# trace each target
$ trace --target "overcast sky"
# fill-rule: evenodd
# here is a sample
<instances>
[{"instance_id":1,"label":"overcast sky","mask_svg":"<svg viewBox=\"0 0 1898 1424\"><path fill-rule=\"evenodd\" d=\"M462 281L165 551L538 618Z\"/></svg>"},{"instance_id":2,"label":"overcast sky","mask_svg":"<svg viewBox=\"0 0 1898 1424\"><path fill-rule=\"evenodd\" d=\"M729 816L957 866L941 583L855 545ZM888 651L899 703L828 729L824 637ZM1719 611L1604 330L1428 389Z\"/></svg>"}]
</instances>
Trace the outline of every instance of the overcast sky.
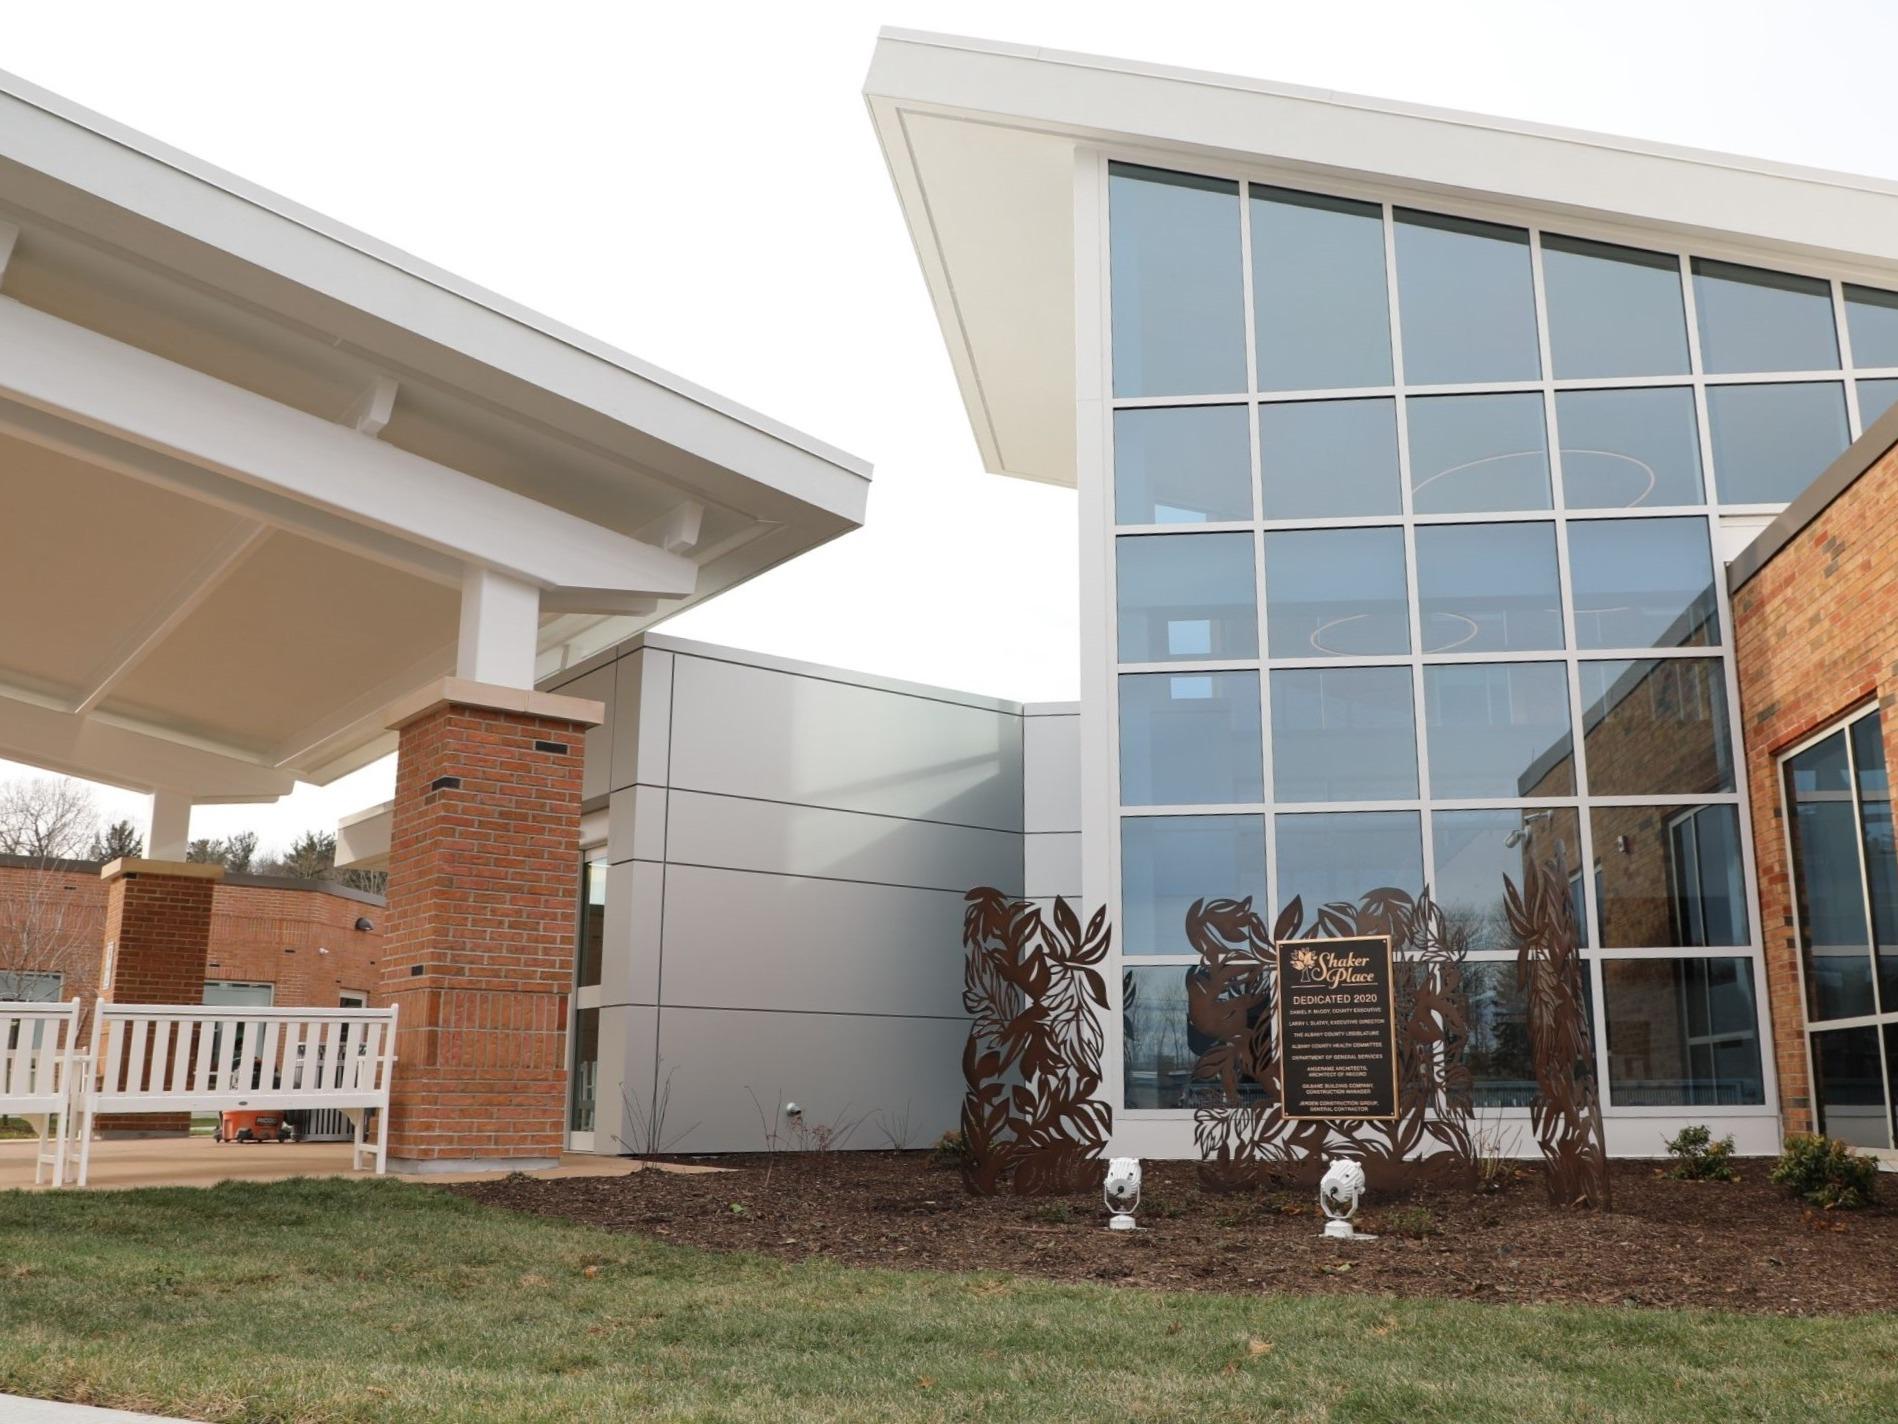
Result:
<instances>
[{"instance_id":1,"label":"overcast sky","mask_svg":"<svg viewBox=\"0 0 1898 1424\"><path fill-rule=\"evenodd\" d=\"M859 92L879 25L928 29L1239 73L1898 178L1890 93L1898 4L1859 0L1824 3L1534 3L1277 3L988 3L984 0L663 5L540 3L99 4L8 6L0 66L873 461L877 469L867 528L665 625L678 634L1023 699L1068 698L1076 691L1073 495L983 473ZM195 834L255 827L268 845L390 794L386 764L271 807L200 808ZM144 820L144 799L111 794L107 809Z\"/></svg>"}]
</instances>

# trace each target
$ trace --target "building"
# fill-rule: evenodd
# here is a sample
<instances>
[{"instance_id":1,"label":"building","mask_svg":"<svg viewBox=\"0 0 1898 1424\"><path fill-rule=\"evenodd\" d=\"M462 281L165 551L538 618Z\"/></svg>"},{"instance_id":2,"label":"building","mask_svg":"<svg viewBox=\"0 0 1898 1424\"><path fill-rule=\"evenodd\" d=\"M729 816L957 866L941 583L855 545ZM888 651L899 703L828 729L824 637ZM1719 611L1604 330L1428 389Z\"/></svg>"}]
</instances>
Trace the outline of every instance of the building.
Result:
<instances>
[{"instance_id":1,"label":"building","mask_svg":"<svg viewBox=\"0 0 1898 1424\"><path fill-rule=\"evenodd\" d=\"M886 32L865 92L987 468L1075 488L1082 570L1079 704L1033 707L668 638L653 623L862 522L867 465L16 80L0 79L0 467L13 517L0 532L0 599L45 615L0 623L0 755L155 793L152 859L105 867L101 994L194 1002L214 975L216 877L180 863L191 802L266 799L398 751L396 799L341 826L341 859L391 874L374 999L401 1006L392 1156L425 1169L545 1162L561 1151L744 1151L830 1127L850 1146L920 1145L953 1123L960 1090L962 893L978 884L1106 906L1114 928L1104 1060L1117 1153L1195 1156L1184 914L1196 898L1245 895L1270 908L1430 887L1471 947L1472 1068L1490 1136L1526 1154L1532 1077L1502 883L1534 860L1563 864L1586 941L1594 1047L1611 1152L1649 1156L1681 1125L1704 1122L1755 1154L1811 1122L1890 1148L1886 912L1898 903L1877 709L1894 666L1882 618L1898 401L1898 184L1349 96L986 42ZM54 606L35 592L82 559L98 576ZM328 615L275 637L319 589Z\"/></svg>"},{"instance_id":2,"label":"building","mask_svg":"<svg viewBox=\"0 0 1898 1424\"><path fill-rule=\"evenodd\" d=\"M203 1002L332 1006L369 1002L379 983L384 896L329 882L228 872L212 883ZM0 926L9 944L8 963L0 971L0 999L63 1000L79 997L89 1010L98 992L109 893L99 863L0 856ZM11 947L37 940L44 948L37 960Z\"/></svg>"},{"instance_id":3,"label":"building","mask_svg":"<svg viewBox=\"0 0 1898 1424\"><path fill-rule=\"evenodd\" d=\"M864 90L987 468L1077 489L1083 575L1080 717L1083 895L1119 927L1114 965L1138 1012L1108 1015L1107 1081L1120 1087L1115 1151L1193 1156L1182 913L1200 895L1250 896L1274 906L1429 886L1470 935L1480 1111L1527 1137L1528 1066L1501 885L1530 855L1566 863L1587 937L1596 1056L1611 1151L1650 1155L1682 1124L1703 1122L1762 1153L1806 1110L1802 1021L1786 993L1772 776L1742 777L1741 707L1749 736L1816 733L1791 712L1767 717L1735 639L1810 636L1799 614L1824 517L1755 575L1767 613L1735 615L1722 569L1898 398L1898 185L1379 100L1032 48L890 30L881 37ZM1853 1028L1811 1040L1875 1112L1865 1140L1889 1147L1863 934L1840 981ZM1877 685L1868 659L1842 701L1828 684L1799 705L1829 718Z\"/></svg>"},{"instance_id":4,"label":"building","mask_svg":"<svg viewBox=\"0 0 1898 1424\"><path fill-rule=\"evenodd\" d=\"M1730 565L1735 653L1740 680L1766 964L1784 1119L1789 1130L1823 1130L1867 1149L1891 1149L1898 1066L1898 853L1894 849L1886 750L1898 732L1898 469L1898 410L1881 417Z\"/></svg>"},{"instance_id":5,"label":"building","mask_svg":"<svg viewBox=\"0 0 1898 1424\"><path fill-rule=\"evenodd\" d=\"M1022 704L645 633L548 679L549 690L601 704L602 724L588 732L580 847L585 889L575 987L570 1145L576 1151L762 1151L769 1133L791 1140L780 1105L798 1103L807 1129L839 1128L856 1147L925 1146L957 1123L962 1092L961 1053L967 1030L960 945L965 891L981 884L1044 901L1080 895L1077 715L1072 704ZM390 813L379 807L342 828L342 856L365 869L383 865Z\"/></svg>"},{"instance_id":6,"label":"building","mask_svg":"<svg viewBox=\"0 0 1898 1424\"><path fill-rule=\"evenodd\" d=\"M0 756L154 795L147 859L108 865L99 994L125 1002L198 1002L209 968L216 876L183 862L192 804L268 800L396 751L399 770L377 1001L400 1009L389 1157L422 1171L548 1163L564 1149L585 733L602 715L598 703L537 690L536 680L862 523L871 470L855 457L22 81L0 75L0 580L0 640Z\"/></svg>"}]
</instances>

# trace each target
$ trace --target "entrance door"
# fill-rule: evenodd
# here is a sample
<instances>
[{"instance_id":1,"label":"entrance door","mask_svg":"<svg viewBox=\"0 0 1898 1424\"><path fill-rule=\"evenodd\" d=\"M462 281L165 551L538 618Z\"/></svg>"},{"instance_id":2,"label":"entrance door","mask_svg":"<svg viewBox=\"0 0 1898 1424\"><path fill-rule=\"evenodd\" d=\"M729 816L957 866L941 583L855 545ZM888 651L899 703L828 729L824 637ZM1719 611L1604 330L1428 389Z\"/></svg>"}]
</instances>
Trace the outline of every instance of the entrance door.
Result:
<instances>
[{"instance_id":1,"label":"entrance door","mask_svg":"<svg viewBox=\"0 0 1898 1424\"><path fill-rule=\"evenodd\" d=\"M608 872L605 846L596 846L583 851L582 889L577 932L575 989L572 998L570 1033L570 1078L568 1143L571 1150L583 1152L602 1150L596 1143L596 1104L599 1058L599 1025L601 1009L601 973L603 954ZM604 1149L613 1150L609 1140Z\"/></svg>"}]
</instances>

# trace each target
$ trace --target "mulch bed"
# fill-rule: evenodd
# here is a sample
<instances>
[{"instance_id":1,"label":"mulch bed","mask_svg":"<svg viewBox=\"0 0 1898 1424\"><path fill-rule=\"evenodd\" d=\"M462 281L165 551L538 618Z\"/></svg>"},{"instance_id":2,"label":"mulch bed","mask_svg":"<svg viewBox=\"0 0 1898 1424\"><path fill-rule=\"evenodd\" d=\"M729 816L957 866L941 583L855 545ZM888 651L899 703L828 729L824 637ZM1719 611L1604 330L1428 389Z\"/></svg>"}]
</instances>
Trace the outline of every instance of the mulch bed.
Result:
<instances>
[{"instance_id":1,"label":"mulch bed","mask_svg":"<svg viewBox=\"0 0 1898 1424\"><path fill-rule=\"evenodd\" d=\"M1614 1212L1556 1211L1547 1206L1538 1166L1526 1165L1493 1193L1421 1190L1405 1199L1368 1197L1358 1226L1381 1235L1374 1243L1321 1240L1314 1193L1284 1189L1225 1196L1201 1190L1193 1163L1147 1162L1138 1233L1109 1233L1098 1196L972 1199L953 1170L920 1153L851 1152L703 1159L735 1170L695 1175L645 1171L618 1178L510 1179L448 1188L484 1203L705 1248L752 1251L787 1259L825 1257L854 1265L937 1270L1001 1270L1051 1279L1173 1289L1386 1295L1510 1302L1716 1308L1780 1316L1898 1311L1898 1211L1886 1204L1855 1212L1814 1212L1767 1182L1767 1161L1742 1161L1734 1183L1693 1183L1668 1180L1652 1162L1614 1163Z\"/></svg>"}]
</instances>

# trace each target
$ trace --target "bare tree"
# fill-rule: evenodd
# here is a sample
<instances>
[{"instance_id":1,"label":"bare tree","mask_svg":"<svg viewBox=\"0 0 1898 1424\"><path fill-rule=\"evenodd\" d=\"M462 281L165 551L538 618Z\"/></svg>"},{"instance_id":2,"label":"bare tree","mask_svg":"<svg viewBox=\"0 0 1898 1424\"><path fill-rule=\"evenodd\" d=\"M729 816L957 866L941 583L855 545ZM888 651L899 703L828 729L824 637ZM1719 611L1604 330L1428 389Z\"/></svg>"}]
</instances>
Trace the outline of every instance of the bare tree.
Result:
<instances>
[{"instance_id":1,"label":"bare tree","mask_svg":"<svg viewBox=\"0 0 1898 1424\"><path fill-rule=\"evenodd\" d=\"M84 857L99 834L99 816L90 791L83 784L66 778L23 778L0 783L0 852L24 859L23 874L6 875L0 883L0 1000L40 997L41 976L57 974L66 984L98 961L101 927L96 903L77 893L71 878L60 873L60 861Z\"/></svg>"}]
</instances>

